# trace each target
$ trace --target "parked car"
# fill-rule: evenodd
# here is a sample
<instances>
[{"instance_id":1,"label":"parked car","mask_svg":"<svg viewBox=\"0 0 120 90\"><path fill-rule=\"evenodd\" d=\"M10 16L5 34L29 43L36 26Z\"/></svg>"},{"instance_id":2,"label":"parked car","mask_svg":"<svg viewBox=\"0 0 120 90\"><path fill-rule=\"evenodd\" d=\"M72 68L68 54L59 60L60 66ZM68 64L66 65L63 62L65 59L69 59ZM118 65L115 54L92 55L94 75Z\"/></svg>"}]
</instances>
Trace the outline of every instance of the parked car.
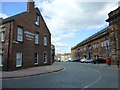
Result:
<instances>
[{"instance_id":1,"label":"parked car","mask_svg":"<svg viewBox=\"0 0 120 90\"><path fill-rule=\"evenodd\" d=\"M102 63L106 63L106 60L102 58L98 58L96 59L95 59L92 61L94 64L99 63L97 64Z\"/></svg>"},{"instance_id":2,"label":"parked car","mask_svg":"<svg viewBox=\"0 0 120 90\"><path fill-rule=\"evenodd\" d=\"M86 63L92 63L93 61L93 59L88 59L90 60L86 59L85 62Z\"/></svg>"},{"instance_id":3,"label":"parked car","mask_svg":"<svg viewBox=\"0 0 120 90\"><path fill-rule=\"evenodd\" d=\"M74 59L70 59L67 61L72 62L74 61Z\"/></svg>"},{"instance_id":4,"label":"parked car","mask_svg":"<svg viewBox=\"0 0 120 90\"><path fill-rule=\"evenodd\" d=\"M70 62L79 62L80 60L80 58L76 58L78 59L73 59L67 60Z\"/></svg>"},{"instance_id":5,"label":"parked car","mask_svg":"<svg viewBox=\"0 0 120 90\"><path fill-rule=\"evenodd\" d=\"M56 62L61 62L61 60L56 60Z\"/></svg>"},{"instance_id":6,"label":"parked car","mask_svg":"<svg viewBox=\"0 0 120 90\"><path fill-rule=\"evenodd\" d=\"M88 59L84 58L79 61L82 63L86 63L84 62Z\"/></svg>"},{"instance_id":7,"label":"parked car","mask_svg":"<svg viewBox=\"0 0 120 90\"><path fill-rule=\"evenodd\" d=\"M80 62L81 58L76 58L78 59L74 59L74 62Z\"/></svg>"}]
</instances>

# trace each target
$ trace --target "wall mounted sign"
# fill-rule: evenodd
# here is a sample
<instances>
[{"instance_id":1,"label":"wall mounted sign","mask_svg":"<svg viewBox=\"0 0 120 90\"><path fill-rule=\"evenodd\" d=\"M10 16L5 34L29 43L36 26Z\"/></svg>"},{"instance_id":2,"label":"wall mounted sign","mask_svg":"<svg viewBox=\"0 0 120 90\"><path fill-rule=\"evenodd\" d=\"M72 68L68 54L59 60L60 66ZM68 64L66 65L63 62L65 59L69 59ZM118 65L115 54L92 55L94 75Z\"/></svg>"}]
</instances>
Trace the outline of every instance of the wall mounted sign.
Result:
<instances>
[{"instance_id":1,"label":"wall mounted sign","mask_svg":"<svg viewBox=\"0 0 120 90\"><path fill-rule=\"evenodd\" d=\"M35 34L27 31L23 32L26 34L27 35L25 35L27 40L33 40Z\"/></svg>"}]
</instances>

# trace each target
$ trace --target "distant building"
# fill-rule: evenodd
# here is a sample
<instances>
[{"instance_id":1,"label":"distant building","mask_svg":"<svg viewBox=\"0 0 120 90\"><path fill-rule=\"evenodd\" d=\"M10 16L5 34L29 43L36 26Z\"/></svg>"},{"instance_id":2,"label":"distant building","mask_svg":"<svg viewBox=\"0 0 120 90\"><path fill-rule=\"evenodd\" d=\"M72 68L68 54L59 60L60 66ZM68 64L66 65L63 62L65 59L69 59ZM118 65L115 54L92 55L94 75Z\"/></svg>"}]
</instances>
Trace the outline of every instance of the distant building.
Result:
<instances>
[{"instance_id":1,"label":"distant building","mask_svg":"<svg viewBox=\"0 0 120 90\"><path fill-rule=\"evenodd\" d=\"M71 59L71 54L69 53L65 53L63 54L57 54L56 57L57 60L66 61L69 59Z\"/></svg>"},{"instance_id":2,"label":"distant building","mask_svg":"<svg viewBox=\"0 0 120 90\"><path fill-rule=\"evenodd\" d=\"M35 8L33 0L28 0L27 5L27 11L21 13L7 18L2 20L2 22L0 22L0 65L2 66L3 70L13 70L25 68L29 67L34 66L44 65L51 64L51 34L45 22L44 21L42 16L38 8Z\"/></svg>"},{"instance_id":3,"label":"distant building","mask_svg":"<svg viewBox=\"0 0 120 90\"><path fill-rule=\"evenodd\" d=\"M102 30L99 32L93 35L82 42L71 48L71 55L72 59L77 58L84 58L84 57L89 59L99 57L101 57L105 59L108 58L112 59L112 63L115 64L120 60L120 5L117 9L109 13L109 18L105 21L109 22L109 27L105 28L107 29Z\"/></svg>"}]
</instances>

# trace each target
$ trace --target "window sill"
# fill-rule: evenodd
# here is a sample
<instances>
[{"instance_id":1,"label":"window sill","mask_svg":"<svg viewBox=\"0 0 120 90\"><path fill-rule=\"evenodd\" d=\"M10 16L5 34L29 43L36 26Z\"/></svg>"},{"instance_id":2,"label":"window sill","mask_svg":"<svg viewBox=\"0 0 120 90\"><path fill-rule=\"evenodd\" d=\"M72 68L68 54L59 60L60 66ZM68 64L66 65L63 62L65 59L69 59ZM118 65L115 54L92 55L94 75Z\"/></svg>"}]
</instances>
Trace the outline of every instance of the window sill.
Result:
<instances>
[{"instance_id":1,"label":"window sill","mask_svg":"<svg viewBox=\"0 0 120 90\"><path fill-rule=\"evenodd\" d=\"M15 40L20 43L24 43L25 42L21 41Z\"/></svg>"},{"instance_id":2,"label":"window sill","mask_svg":"<svg viewBox=\"0 0 120 90\"><path fill-rule=\"evenodd\" d=\"M17 68L21 67L23 65L16 65Z\"/></svg>"},{"instance_id":3,"label":"window sill","mask_svg":"<svg viewBox=\"0 0 120 90\"><path fill-rule=\"evenodd\" d=\"M38 44L33 44L36 45L40 45Z\"/></svg>"},{"instance_id":4,"label":"window sill","mask_svg":"<svg viewBox=\"0 0 120 90\"><path fill-rule=\"evenodd\" d=\"M35 26L40 27L40 25L35 24Z\"/></svg>"},{"instance_id":5,"label":"window sill","mask_svg":"<svg viewBox=\"0 0 120 90\"><path fill-rule=\"evenodd\" d=\"M35 65L38 65L38 63L35 63Z\"/></svg>"}]
</instances>

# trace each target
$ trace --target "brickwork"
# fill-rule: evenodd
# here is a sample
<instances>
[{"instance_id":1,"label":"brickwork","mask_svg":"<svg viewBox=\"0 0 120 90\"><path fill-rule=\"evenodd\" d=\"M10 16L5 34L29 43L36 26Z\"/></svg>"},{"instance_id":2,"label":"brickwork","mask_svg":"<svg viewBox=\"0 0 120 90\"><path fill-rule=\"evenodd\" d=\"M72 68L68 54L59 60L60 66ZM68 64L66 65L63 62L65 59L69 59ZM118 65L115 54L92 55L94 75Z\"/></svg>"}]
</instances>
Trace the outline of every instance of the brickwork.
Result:
<instances>
[{"instance_id":1,"label":"brickwork","mask_svg":"<svg viewBox=\"0 0 120 90\"><path fill-rule=\"evenodd\" d=\"M105 59L107 58L111 58L112 60L112 64L116 64L118 60L120 63L120 7L117 8L117 9L109 13L109 18L105 21L109 22L109 26L108 28L97 33L80 43L74 47L71 48L71 52L72 58L84 58L86 55L86 58L91 59L89 58L93 58L97 56L103 56L101 57ZM105 42L103 41L107 40L107 42Z\"/></svg>"},{"instance_id":2,"label":"brickwork","mask_svg":"<svg viewBox=\"0 0 120 90\"><path fill-rule=\"evenodd\" d=\"M111 56L114 64L118 63L116 62L119 61L120 61L120 5L116 10L112 11L108 14L109 16L109 18L105 21L109 22L109 26L110 38L111 45L110 46L111 52Z\"/></svg>"},{"instance_id":3,"label":"brickwork","mask_svg":"<svg viewBox=\"0 0 120 90\"><path fill-rule=\"evenodd\" d=\"M1 43L0 43L2 47L4 50L4 57L3 70L13 70L18 69L25 68L33 66L38 66L40 65L51 64L51 35L46 25L38 8L34 8L34 2L28 2L27 4L28 6L26 7L28 7L26 12L21 14L22 15L18 15L17 18L13 18L15 19L1 24L1 26L5 26L5 41ZM16 67L16 52L22 52L22 66L20 67ZM17 35L18 27L22 27L23 29L23 42L21 42L17 41ZM38 54L38 63L39 64L35 65L34 61L35 57L34 55L36 51ZM38 33L39 33L39 37L38 41L40 43L36 45L35 42L35 34ZM37 25L35 24L36 16L36 14L39 15L39 23L41 24ZM44 63L44 53L47 53L47 63ZM44 45L44 36L48 37L47 38L47 45Z\"/></svg>"},{"instance_id":4,"label":"brickwork","mask_svg":"<svg viewBox=\"0 0 120 90\"><path fill-rule=\"evenodd\" d=\"M108 28L105 29L95 34L82 42L77 45L71 49L71 52L72 58L84 58L84 57L89 59L94 58L98 56L102 57L103 58L109 57L110 56L109 45L109 35Z\"/></svg>"}]
</instances>

